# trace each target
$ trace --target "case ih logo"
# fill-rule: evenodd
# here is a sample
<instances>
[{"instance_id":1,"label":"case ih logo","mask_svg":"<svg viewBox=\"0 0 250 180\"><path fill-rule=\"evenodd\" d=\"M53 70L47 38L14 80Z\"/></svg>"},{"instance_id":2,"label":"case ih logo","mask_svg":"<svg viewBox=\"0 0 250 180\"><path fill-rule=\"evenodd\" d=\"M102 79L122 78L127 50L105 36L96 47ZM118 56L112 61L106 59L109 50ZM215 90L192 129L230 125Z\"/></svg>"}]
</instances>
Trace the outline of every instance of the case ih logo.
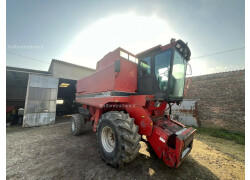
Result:
<instances>
[{"instance_id":1,"label":"case ih logo","mask_svg":"<svg viewBox=\"0 0 250 180\"><path fill-rule=\"evenodd\" d=\"M102 93L94 96L97 97L108 97L112 95L112 93L110 92L104 92Z\"/></svg>"}]
</instances>

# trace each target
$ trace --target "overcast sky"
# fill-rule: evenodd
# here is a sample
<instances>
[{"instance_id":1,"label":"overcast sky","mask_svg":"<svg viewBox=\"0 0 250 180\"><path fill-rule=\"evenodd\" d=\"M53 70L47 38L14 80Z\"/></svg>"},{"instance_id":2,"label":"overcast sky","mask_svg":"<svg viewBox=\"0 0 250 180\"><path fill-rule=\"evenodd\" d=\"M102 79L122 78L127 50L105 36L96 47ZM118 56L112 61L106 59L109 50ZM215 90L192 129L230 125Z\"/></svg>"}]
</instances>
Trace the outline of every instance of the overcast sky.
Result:
<instances>
[{"instance_id":1,"label":"overcast sky","mask_svg":"<svg viewBox=\"0 0 250 180\"><path fill-rule=\"evenodd\" d=\"M161 1L155 0L149 1L145 0L105 1L82 1L44 0L7 0L7 66L11 66L42 70L48 70L51 59L58 59L88 67L94 68L97 61L101 59L104 55L118 47L121 47L135 54L159 44L168 44L171 38L181 39L189 44L192 53L191 58L226 50L245 47L245 2L241 0L197 0ZM193 71L193 75L199 75L241 69L245 69L245 49L207 57L194 59L190 61ZM45 63L14 55L16 54L47 62Z\"/></svg>"}]
</instances>

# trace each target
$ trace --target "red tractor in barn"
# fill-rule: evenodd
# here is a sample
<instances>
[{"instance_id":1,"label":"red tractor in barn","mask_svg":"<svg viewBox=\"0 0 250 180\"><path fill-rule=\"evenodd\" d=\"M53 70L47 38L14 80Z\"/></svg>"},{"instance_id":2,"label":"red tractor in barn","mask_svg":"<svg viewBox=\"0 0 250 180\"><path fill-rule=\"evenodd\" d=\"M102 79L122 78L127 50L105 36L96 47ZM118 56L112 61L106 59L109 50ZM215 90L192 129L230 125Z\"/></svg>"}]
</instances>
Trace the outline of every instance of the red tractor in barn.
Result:
<instances>
[{"instance_id":1,"label":"red tractor in barn","mask_svg":"<svg viewBox=\"0 0 250 180\"><path fill-rule=\"evenodd\" d=\"M96 132L101 155L107 164L114 166L121 166L133 160L137 155L140 148L140 142L143 135L156 153L158 157L163 159L166 164L171 167L178 167L192 148L195 129L186 127L180 123L170 118L172 103L180 104L183 99L183 95L186 87L186 68L191 55L188 45L181 40L171 39L170 44L163 46L159 45L135 55L121 48L118 48L104 56L97 64L95 73L77 81L76 90L76 102L80 103L79 113L72 116L71 130L73 135L79 135L83 133L86 122L91 121L93 126L93 131Z\"/></svg>"}]
</instances>

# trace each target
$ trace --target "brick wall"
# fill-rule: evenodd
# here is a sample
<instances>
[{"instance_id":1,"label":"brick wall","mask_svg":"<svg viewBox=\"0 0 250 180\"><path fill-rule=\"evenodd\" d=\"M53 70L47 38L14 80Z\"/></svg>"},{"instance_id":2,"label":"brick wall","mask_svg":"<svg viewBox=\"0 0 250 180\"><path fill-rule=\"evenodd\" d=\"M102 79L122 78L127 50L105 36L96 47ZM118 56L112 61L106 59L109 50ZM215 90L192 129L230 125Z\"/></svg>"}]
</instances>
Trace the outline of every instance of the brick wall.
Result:
<instances>
[{"instance_id":1,"label":"brick wall","mask_svg":"<svg viewBox=\"0 0 250 180\"><path fill-rule=\"evenodd\" d=\"M193 99L197 100L198 109L199 125L202 127L217 127L226 129L240 131L244 132L245 128L245 70L238 70L240 71L235 71L219 73L207 75L191 77L192 81L185 97L185 99Z\"/></svg>"}]
</instances>

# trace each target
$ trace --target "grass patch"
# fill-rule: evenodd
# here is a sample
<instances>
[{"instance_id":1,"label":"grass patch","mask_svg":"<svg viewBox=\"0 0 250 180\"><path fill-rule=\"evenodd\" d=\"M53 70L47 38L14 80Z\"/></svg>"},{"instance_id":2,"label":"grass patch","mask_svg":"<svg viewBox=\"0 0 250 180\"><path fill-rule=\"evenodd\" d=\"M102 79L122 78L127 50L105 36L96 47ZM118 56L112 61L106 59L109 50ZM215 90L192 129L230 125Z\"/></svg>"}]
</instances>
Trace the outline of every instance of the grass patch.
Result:
<instances>
[{"instance_id":1,"label":"grass patch","mask_svg":"<svg viewBox=\"0 0 250 180\"><path fill-rule=\"evenodd\" d=\"M199 128L195 128L197 129L196 133L201 134L206 134L211 136L216 137L222 138L235 141L236 143L244 145L245 143L245 134L243 133L238 132L234 131L229 131L224 129L210 128L201 127Z\"/></svg>"}]
</instances>

